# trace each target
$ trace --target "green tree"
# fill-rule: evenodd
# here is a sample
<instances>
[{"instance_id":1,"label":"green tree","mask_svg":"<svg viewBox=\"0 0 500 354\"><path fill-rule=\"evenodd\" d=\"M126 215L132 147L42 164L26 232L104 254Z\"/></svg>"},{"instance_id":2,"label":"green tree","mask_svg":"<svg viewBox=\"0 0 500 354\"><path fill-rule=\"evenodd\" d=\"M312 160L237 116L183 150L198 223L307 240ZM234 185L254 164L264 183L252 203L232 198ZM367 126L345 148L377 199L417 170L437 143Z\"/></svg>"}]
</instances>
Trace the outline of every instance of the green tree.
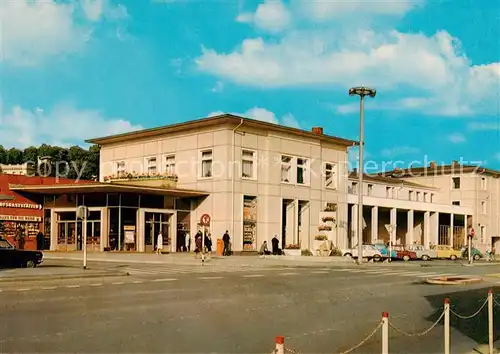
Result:
<instances>
[{"instance_id":1,"label":"green tree","mask_svg":"<svg viewBox=\"0 0 500 354\"><path fill-rule=\"evenodd\" d=\"M7 160L7 158L6 160L7 154L5 149L1 144L0 147L0 164L5 164Z\"/></svg>"},{"instance_id":2,"label":"green tree","mask_svg":"<svg viewBox=\"0 0 500 354\"><path fill-rule=\"evenodd\" d=\"M23 153L20 149L14 148L10 148L12 149L7 150L7 154L6 161L7 164L21 164L23 161Z\"/></svg>"},{"instance_id":3,"label":"green tree","mask_svg":"<svg viewBox=\"0 0 500 354\"><path fill-rule=\"evenodd\" d=\"M32 163L36 165L37 164L38 154L38 148L34 146L31 146L23 150L23 162L28 162Z\"/></svg>"}]
</instances>

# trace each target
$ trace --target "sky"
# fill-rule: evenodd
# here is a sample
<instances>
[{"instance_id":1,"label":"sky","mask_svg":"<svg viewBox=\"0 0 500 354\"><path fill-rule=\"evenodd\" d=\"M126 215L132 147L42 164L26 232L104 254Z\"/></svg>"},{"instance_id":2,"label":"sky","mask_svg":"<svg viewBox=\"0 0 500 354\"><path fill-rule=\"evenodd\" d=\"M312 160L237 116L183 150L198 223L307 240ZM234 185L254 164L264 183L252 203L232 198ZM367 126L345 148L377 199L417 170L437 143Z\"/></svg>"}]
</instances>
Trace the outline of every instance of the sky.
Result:
<instances>
[{"instance_id":1,"label":"sky","mask_svg":"<svg viewBox=\"0 0 500 354\"><path fill-rule=\"evenodd\" d=\"M347 95L350 87L363 85L377 89L377 97L365 99L365 159L377 162L400 161L400 166L435 161L446 164L454 160L500 169L500 2L464 0L329 0L262 0L197 0L2 0L0 4L1 35L0 100L0 145L22 148L35 144L84 145L85 139L192 120L225 112L309 130L314 126L322 126L327 134L357 140L359 136L359 98ZM350 159L355 160L358 152L351 150Z\"/></svg>"}]
</instances>

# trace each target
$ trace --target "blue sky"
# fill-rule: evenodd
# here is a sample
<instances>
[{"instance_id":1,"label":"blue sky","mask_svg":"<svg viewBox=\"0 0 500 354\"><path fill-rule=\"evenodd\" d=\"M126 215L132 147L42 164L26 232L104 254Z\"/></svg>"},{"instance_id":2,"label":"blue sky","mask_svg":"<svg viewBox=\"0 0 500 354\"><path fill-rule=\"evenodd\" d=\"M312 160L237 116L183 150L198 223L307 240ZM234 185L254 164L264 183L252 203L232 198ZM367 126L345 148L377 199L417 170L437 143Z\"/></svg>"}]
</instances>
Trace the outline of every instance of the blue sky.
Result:
<instances>
[{"instance_id":1,"label":"blue sky","mask_svg":"<svg viewBox=\"0 0 500 354\"><path fill-rule=\"evenodd\" d=\"M21 147L45 142L60 145L81 144L87 138L200 118L219 112L229 112L306 129L322 125L328 134L357 139L359 130L358 101L347 94L348 87L364 84L378 89L377 97L366 102L366 158L376 161L443 161L460 160L500 169L500 41L499 2L458 0L338 1L291 0L287 1L84 0L77 2L61 0L17 0L0 2L0 15L3 22L1 85L1 116L0 145Z\"/></svg>"}]
</instances>

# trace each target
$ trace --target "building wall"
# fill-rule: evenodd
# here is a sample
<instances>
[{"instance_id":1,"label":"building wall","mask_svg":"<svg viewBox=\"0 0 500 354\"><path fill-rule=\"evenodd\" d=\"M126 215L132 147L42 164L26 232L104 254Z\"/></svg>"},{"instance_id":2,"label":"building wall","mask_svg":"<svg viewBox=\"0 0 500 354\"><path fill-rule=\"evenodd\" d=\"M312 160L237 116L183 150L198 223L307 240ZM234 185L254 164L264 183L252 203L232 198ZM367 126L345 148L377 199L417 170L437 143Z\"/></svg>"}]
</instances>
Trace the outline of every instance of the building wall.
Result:
<instances>
[{"instance_id":1,"label":"building wall","mask_svg":"<svg viewBox=\"0 0 500 354\"><path fill-rule=\"evenodd\" d=\"M146 172L145 158L156 157L158 161L162 161L166 155L175 155L176 172L179 177L177 187L182 188L209 191L210 195L197 205L192 213L192 221L191 230L196 230L198 222L203 214L210 214L212 221L210 230L214 238L221 237L225 230L229 230L235 250L241 250L243 239L243 196L257 196L257 249L264 240L269 240L275 235L281 235L281 204L283 199L308 201L309 204L302 219L304 223L301 230L303 248L307 248L312 243L311 239L318 233L318 215L327 203L338 203L338 233L335 237L344 240L347 234L347 206L346 202L347 182L347 149L342 146L322 144L318 139L305 138L279 133L274 133L246 128L243 124L234 135L234 152L233 148L233 131L229 126L166 136L154 139L117 144L103 145L101 149L101 157L100 181L104 180L106 176L116 174L117 162L125 162L127 172ZM281 182L281 155L308 159L310 173L309 182L304 185ZM242 150L254 151L254 178L249 179L242 178ZM212 148L213 156L213 176L209 178L201 177L201 151ZM330 162L336 164L336 188L325 188L324 162ZM159 170L165 172L163 165Z\"/></svg>"}]
</instances>

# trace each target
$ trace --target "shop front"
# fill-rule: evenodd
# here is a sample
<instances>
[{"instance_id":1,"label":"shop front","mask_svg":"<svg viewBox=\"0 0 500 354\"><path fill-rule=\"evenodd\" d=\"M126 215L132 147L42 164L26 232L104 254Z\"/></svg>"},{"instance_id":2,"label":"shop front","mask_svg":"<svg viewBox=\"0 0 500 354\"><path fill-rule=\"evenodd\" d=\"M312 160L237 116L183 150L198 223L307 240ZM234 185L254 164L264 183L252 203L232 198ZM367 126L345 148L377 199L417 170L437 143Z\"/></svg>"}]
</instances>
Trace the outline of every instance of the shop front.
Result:
<instances>
[{"instance_id":1,"label":"shop front","mask_svg":"<svg viewBox=\"0 0 500 354\"><path fill-rule=\"evenodd\" d=\"M191 227L191 211L200 199L205 198L209 193L194 190L158 188L96 182L91 184L82 185L48 186L14 186L17 192L32 198L43 198L43 211L46 215L45 227L50 230L51 250L68 251L77 251L83 249L83 242L87 243L87 250L95 251L153 252L156 248L158 235L161 231L163 238L163 249L166 253L179 251L179 243L184 240L184 235ZM89 215L86 221L86 228L76 216L76 208L83 205L89 208Z\"/></svg>"}]
</instances>

